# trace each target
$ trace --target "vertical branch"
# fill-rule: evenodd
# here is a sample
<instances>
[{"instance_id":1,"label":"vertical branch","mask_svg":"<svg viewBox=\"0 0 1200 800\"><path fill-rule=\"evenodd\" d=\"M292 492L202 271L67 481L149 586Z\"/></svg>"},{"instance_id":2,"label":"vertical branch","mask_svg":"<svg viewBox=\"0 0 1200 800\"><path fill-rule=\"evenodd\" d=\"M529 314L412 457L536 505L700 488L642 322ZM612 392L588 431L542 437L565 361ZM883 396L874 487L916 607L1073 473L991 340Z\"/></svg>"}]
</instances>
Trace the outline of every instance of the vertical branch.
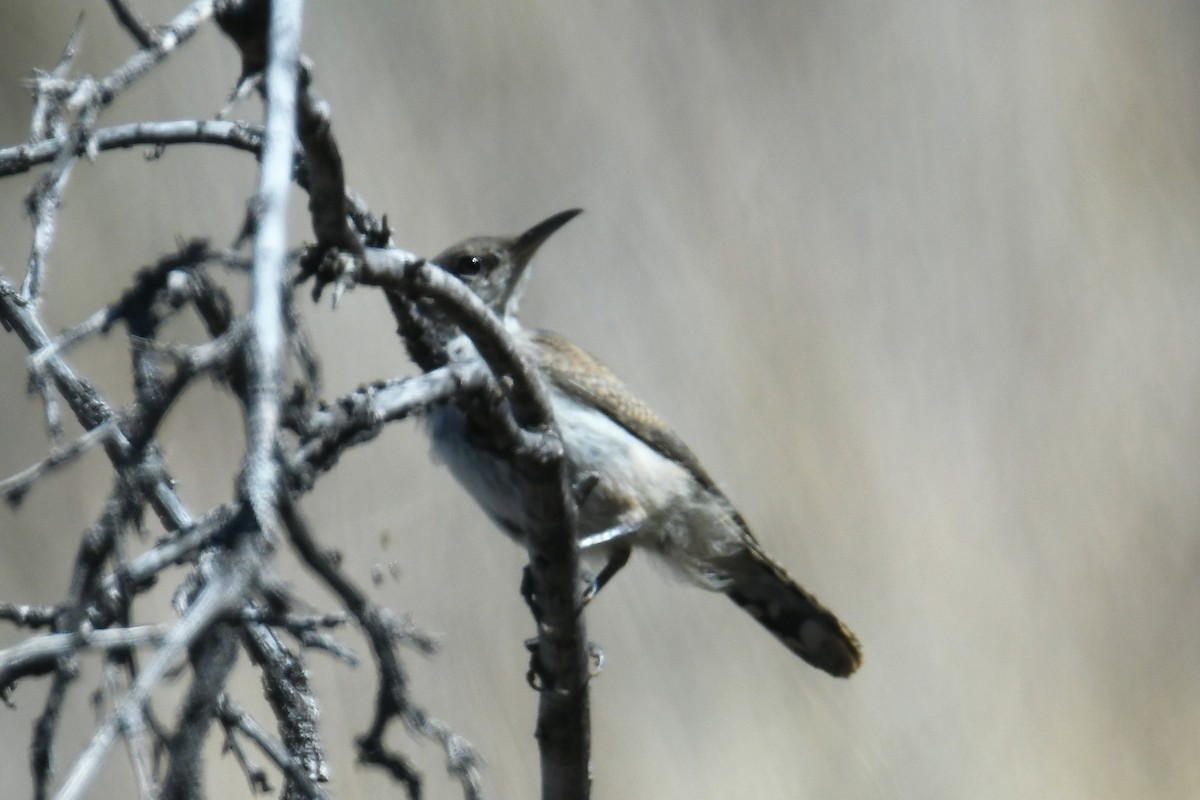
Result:
<instances>
[{"instance_id":1,"label":"vertical branch","mask_svg":"<svg viewBox=\"0 0 1200 800\"><path fill-rule=\"evenodd\" d=\"M266 95L265 136L258 194L258 232L255 240L251 292L251 324L247 347L248 377L247 385L247 430L248 450L243 482L245 494L263 529L272 535L279 530L274 505L279 484L279 466L275 459L276 436L280 426L284 341L283 297L287 247L286 217L296 133L296 103L302 0L276 0L270 9Z\"/></svg>"},{"instance_id":2,"label":"vertical branch","mask_svg":"<svg viewBox=\"0 0 1200 800\"><path fill-rule=\"evenodd\" d=\"M539 633L533 666L542 682L536 733L540 748L543 800L582 800L589 796L590 720L587 642L581 590L575 506L564 466L562 444L543 379L521 351L498 318L465 285L429 263L415 261L398 251L367 248L353 276L357 282L381 286L393 297L428 296L469 336L494 376L499 376L511 408L511 420L500 410L490 421L501 428L515 422L513 429L500 430L522 479L522 505L528 516L526 543L530 558L528 573Z\"/></svg>"},{"instance_id":3,"label":"vertical branch","mask_svg":"<svg viewBox=\"0 0 1200 800\"><path fill-rule=\"evenodd\" d=\"M237 636L232 626L217 624L209 635L196 641L190 649L189 658L192 667L193 681L180 713L177 731L170 739L168 748L169 756L168 768L159 797L163 800L196 800L204 796L203 787L202 749L218 709L218 702L237 657Z\"/></svg>"},{"instance_id":4,"label":"vertical branch","mask_svg":"<svg viewBox=\"0 0 1200 800\"><path fill-rule=\"evenodd\" d=\"M536 735L541 753L542 800L586 800L590 795L590 741L589 662L579 577L579 552L576 534L576 510L561 459L521 459L524 480L524 503L531 521L526 538L535 602L539 612L536 660L546 684L541 687Z\"/></svg>"},{"instance_id":5,"label":"vertical branch","mask_svg":"<svg viewBox=\"0 0 1200 800\"><path fill-rule=\"evenodd\" d=\"M77 158L75 151L84 134L78 124L73 131L68 131L63 114L61 98L39 86L35 93L35 107L31 129L34 138L41 138L53 131L54 136L69 143L61 149L50 171L40 178L27 200L27 209L33 220L33 241L21 290L23 297L36 302L42 290L44 266L54 239L57 212L61 202L61 196ZM82 14L58 63L48 75L49 79L63 79L67 76L77 51L82 31Z\"/></svg>"}]
</instances>

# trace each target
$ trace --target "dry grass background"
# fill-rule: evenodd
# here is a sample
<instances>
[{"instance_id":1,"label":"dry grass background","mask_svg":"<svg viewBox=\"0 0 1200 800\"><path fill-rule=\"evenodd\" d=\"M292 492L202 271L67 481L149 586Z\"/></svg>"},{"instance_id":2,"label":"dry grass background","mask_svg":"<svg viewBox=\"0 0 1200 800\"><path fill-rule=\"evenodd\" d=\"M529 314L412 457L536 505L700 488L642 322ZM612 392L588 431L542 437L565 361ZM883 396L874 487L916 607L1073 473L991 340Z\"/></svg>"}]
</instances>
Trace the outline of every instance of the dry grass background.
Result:
<instances>
[{"instance_id":1,"label":"dry grass background","mask_svg":"<svg viewBox=\"0 0 1200 800\"><path fill-rule=\"evenodd\" d=\"M636 562L590 610L591 636L606 647L608 667L594 685L596 798L1190 798L1200 793L1200 542L1200 227L1200 11L1194 2L745 2L313 2L308 4L304 45L334 116L351 183L394 224L400 245L428 254L467 234L516 231L563 207L588 209L544 248L524 311L526 321L563 331L602 357L683 432L773 551L859 631L868 655L862 674L840 683L803 666L725 601L670 582L654 566ZM365 582L373 563L400 565L375 595L446 636L436 659L409 658L418 695L487 754L492 797L535 794L534 695L524 686L526 613L516 588L522 553L494 532L409 428L395 430L349 457L304 506ZM153 164L130 152L80 166L67 193L45 315L55 327L76 322L183 235L233 239L255 172L244 155L177 147ZM76 538L110 486L99 455L36 488L19 513L0 511L0 600L49 600L62 595ZM21 79L55 61L81 6L89 7L81 67L103 73L122 61L130 46L100 3L6 1L0 8L0 144L24 139L29 105ZM332 396L370 379L409 371L380 296L359 290L336 311L305 305ZM188 402L169 422L164 443L186 499L196 507L227 497L243 440L232 402L215 392ZM209 116L237 73L233 48L210 28L116 105L105 121ZM315 657L337 796L392 796L378 775L354 769L349 742L369 718L370 682ZM45 451L37 405L23 395L23 353L14 338L0 344L0 471L8 475ZM12 797L27 795L26 745L45 686L26 681L0 716L0 783ZM0 181L0 264L10 277L21 271L29 241L20 203L30 178ZM116 339L84 348L76 363L116 398L128 398L127 361ZM74 693L78 719L58 753L69 763L91 726L86 679ZM455 796L432 745L414 745L434 798ZM214 766L212 796L246 791L228 757ZM129 771L117 756L96 796L124 795ZM243 663L237 695L252 698L256 679ZM135 3L162 20L175 3ZM299 196L296 237L306 233Z\"/></svg>"}]
</instances>

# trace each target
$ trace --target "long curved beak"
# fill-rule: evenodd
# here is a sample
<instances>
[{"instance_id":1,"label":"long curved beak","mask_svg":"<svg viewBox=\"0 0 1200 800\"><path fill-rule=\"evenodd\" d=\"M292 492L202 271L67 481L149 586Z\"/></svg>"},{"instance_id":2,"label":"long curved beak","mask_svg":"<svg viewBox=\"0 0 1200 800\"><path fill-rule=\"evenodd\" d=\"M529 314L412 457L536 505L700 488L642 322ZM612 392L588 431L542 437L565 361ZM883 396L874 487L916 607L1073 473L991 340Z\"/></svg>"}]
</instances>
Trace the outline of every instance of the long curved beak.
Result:
<instances>
[{"instance_id":1,"label":"long curved beak","mask_svg":"<svg viewBox=\"0 0 1200 800\"><path fill-rule=\"evenodd\" d=\"M503 305L506 314L514 313L517 304L524 290L527 267L533 256L542 244L556 231L580 213L582 209L575 208L560 212L537 224L515 238L512 242L510 249L512 260L512 268L504 288Z\"/></svg>"},{"instance_id":2,"label":"long curved beak","mask_svg":"<svg viewBox=\"0 0 1200 800\"><path fill-rule=\"evenodd\" d=\"M556 231L583 211L578 208L573 208L556 214L537 224L518 236L515 241L512 248L515 263L518 271L522 271L542 244Z\"/></svg>"}]
</instances>

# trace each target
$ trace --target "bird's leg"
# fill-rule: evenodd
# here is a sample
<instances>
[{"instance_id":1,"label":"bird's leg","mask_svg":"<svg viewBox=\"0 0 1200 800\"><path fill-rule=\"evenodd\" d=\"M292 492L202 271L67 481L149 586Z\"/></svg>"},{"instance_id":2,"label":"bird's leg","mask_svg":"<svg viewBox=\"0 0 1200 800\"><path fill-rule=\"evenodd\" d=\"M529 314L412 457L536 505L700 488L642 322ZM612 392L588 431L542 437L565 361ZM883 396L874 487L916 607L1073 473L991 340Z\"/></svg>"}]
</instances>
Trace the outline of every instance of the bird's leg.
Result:
<instances>
[{"instance_id":1,"label":"bird's leg","mask_svg":"<svg viewBox=\"0 0 1200 800\"><path fill-rule=\"evenodd\" d=\"M582 537L579 541L579 548L582 553L603 546L608 550L606 563L598 574L594 576L584 594L585 605L628 563L633 545L628 540L640 530L645 522L645 514L639 514L634 517L604 530Z\"/></svg>"},{"instance_id":2,"label":"bird's leg","mask_svg":"<svg viewBox=\"0 0 1200 800\"><path fill-rule=\"evenodd\" d=\"M630 545L624 544L612 549L605 564L601 570L595 577L584 595L584 604L589 603L610 580L628 563L632 549Z\"/></svg>"}]
</instances>

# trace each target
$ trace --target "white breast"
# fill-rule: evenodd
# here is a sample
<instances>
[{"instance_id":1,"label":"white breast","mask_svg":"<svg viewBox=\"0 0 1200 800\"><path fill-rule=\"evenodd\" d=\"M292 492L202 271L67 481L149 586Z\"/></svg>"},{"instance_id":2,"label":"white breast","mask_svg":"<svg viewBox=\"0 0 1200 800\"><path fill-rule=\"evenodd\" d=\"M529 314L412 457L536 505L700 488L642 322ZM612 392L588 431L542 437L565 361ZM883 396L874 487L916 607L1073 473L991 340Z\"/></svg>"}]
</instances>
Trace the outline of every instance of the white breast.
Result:
<instances>
[{"instance_id":1,"label":"white breast","mask_svg":"<svg viewBox=\"0 0 1200 800\"><path fill-rule=\"evenodd\" d=\"M551 391L552 406L563 437L570 481L575 485L591 474L599 478L579 507L578 534L583 537L630 523L638 528L630 543L655 551L689 580L711 588L720 588L720 581L709 568L715 561L745 547L743 533L722 499L702 487L685 467L661 455L610 418L557 391ZM514 468L507 462L468 444L465 414L453 407L436 410L429 418L434 457L447 465L480 506L505 530L519 537L525 518ZM594 556L604 558L603 548Z\"/></svg>"}]
</instances>

